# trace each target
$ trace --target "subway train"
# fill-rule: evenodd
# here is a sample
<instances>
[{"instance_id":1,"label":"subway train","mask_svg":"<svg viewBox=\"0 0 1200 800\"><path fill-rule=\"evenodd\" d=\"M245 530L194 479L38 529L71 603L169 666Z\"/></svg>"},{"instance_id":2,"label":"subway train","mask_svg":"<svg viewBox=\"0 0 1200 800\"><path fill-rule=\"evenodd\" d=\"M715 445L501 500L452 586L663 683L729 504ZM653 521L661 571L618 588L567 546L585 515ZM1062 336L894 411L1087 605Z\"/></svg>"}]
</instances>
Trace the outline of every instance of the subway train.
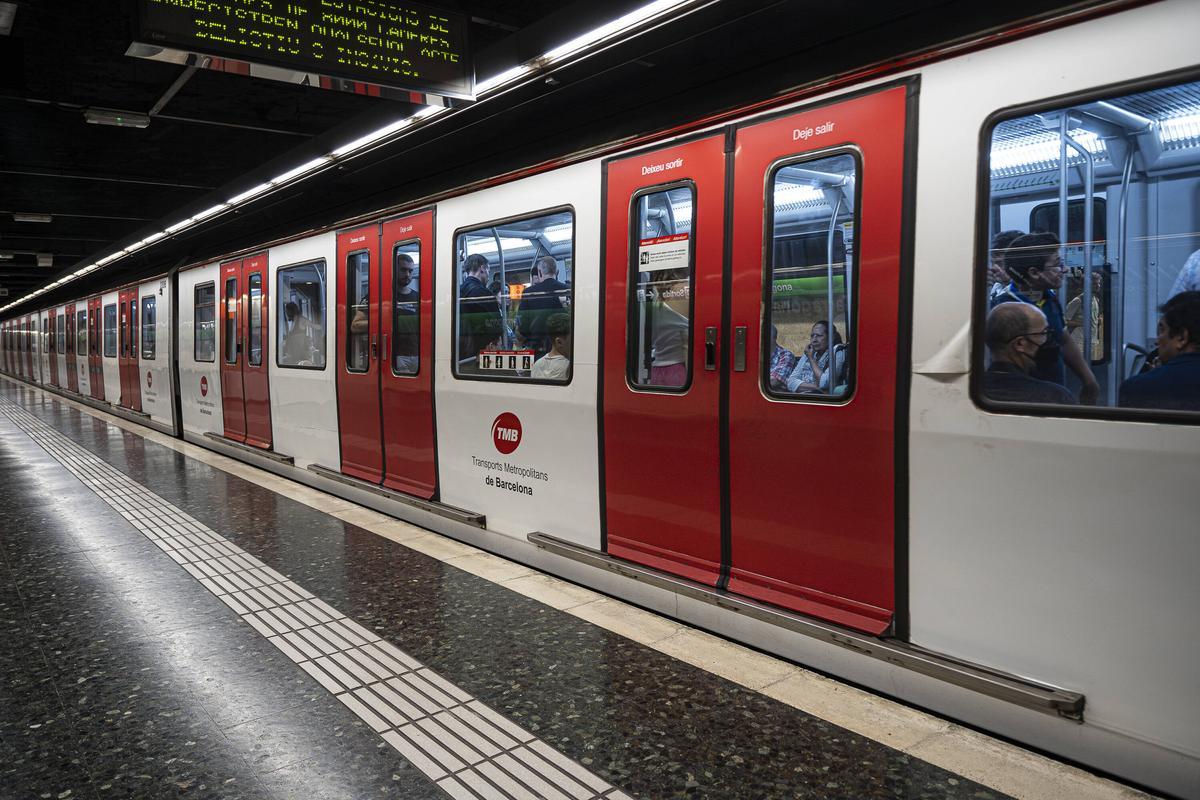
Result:
<instances>
[{"instance_id":1,"label":"subway train","mask_svg":"<svg viewBox=\"0 0 1200 800\"><path fill-rule=\"evenodd\" d=\"M1120 387L1145 367L1162 304L1180 289L1189 257L1200 248L1200 5L1182 0L1095 10L834 79L648 140L329 226L2 321L5 372L193 442L1002 736L1176 796L1200 797L1200 594L1196 478L1200 473L1200 415L1173 407L1124 407ZM1060 283L1039 293L1072 403L989 397L984 322L994 298L992 237L1008 231L1052 233Z\"/></svg>"}]
</instances>

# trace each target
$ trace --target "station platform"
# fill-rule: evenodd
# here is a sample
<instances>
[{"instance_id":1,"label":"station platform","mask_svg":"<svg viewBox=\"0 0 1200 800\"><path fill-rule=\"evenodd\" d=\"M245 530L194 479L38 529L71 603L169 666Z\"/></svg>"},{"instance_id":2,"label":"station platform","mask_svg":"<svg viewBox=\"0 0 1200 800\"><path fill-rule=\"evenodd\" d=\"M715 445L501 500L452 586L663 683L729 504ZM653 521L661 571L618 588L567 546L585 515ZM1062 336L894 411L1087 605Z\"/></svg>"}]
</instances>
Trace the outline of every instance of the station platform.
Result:
<instances>
[{"instance_id":1,"label":"station platform","mask_svg":"<svg viewBox=\"0 0 1200 800\"><path fill-rule=\"evenodd\" d=\"M7 378L0 381L0 798L553 798L561 800L652 798L1126 798L1148 795L462 544Z\"/></svg>"}]
</instances>

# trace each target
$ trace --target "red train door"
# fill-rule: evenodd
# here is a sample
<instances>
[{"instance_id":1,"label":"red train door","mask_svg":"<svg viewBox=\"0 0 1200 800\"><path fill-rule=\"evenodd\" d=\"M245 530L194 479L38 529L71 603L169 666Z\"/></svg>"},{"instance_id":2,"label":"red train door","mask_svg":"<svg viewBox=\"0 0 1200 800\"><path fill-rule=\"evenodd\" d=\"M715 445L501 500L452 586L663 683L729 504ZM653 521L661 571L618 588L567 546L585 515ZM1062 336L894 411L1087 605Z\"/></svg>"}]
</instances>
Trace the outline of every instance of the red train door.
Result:
<instances>
[{"instance_id":1,"label":"red train door","mask_svg":"<svg viewBox=\"0 0 1200 800\"><path fill-rule=\"evenodd\" d=\"M895 427L899 325L901 230L908 86L902 86L739 128L736 139L733 219L731 319L734 347L729 396L730 590L878 635L889 628L895 608ZM811 383L770 388L772 323L782 343L825 342L825 375ZM820 319L834 324L821 340Z\"/></svg>"},{"instance_id":2,"label":"red train door","mask_svg":"<svg viewBox=\"0 0 1200 800\"><path fill-rule=\"evenodd\" d=\"M265 449L272 448L272 434L268 369L269 362L267 254L263 253L238 261L222 264L222 360L221 364L222 396L226 437Z\"/></svg>"},{"instance_id":3,"label":"red train door","mask_svg":"<svg viewBox=\"0 0 1200 800\"><path fill-rule=\"evenodd\" d=\"M432 388L434 213L430 210L385 222L382 227L382 247L378 285L380 298L378 318L382 332L380 368L382 437L384 458L384 486L427 499L432 498L436 489L435 438Z\"/></svg>"},{"instance_id":4,"label":"red train door","mask_svg":"<svg viewBox=\"0 0 1200 800\"><path fill-rule=\"evenodd\" d=\"M723 134L615 160L606 164L604 354L604 453L606 545L610 553L770 603L878 635L890 629L895 609L895 454L902 200L908 87L903 86L737 128L728 154ZM726 166L733 176L731 209L724 208ZM721 270L729 214L729 267Z\"/></svg>"},{"instance_id":5,"label":"red train door","mask_svg":"<svg viewBox=\"0 0 1200 800\"><path fill-rule=\"evenodd\" d=\"M89 311L88 317L89 373L89 384L91 396L98 400L105 400L103 379L102 346L102 321L101 298L96 296L88 301Z\"/></svg>"},{"instance_id":6,"label":"red train door","mask_svg":"<svg viewBox=\"0 0 1200 800\"><path fill-rule=\"evenodd\" d=\"M607 549L612 554L711 584L718 582L722 559L721 522L720 390L721 384L719 336L723 301L722 269L725 215L725 135L714 135L613 161L606 165L604 352L604 466Z\"/></svg>"},{"instance_id":7,"label":"red train door","mask_svg":"<svg viewBox=\"0 0 1200 800\"><path fill-rule=\"evenodd\" d=\"M337 389L342 473L374 483L382 482L383 472L379 348L380 321L378 312L380 292L378 275L380 230L378 223L337 233L337 361Z\"/></svg>"},{"instance_id":8,"label":"red train door","mask_svg":"<svg viewBox=\"0 0 1200 800\"><path fill-rule=\"evenodd\" d=\"M119 364L119 371L121 378L121 404L134 411L141 411L140 390L139 342L138 335L139 324L138 291L137 286L119 292L119 302L121 322L121 346Z\"/></svg>"},{"instance_id":9,"label":"red train door","mask_svg":"<svg viewBox=\"0 0 1200 800\"><path fill-rule=\"evenodd\" d=\"M220 370L224 426L224 437L244 443L246 439L246 413L242 363L245 355L243 351L244 330L242 293L243 289L242 270L243 262L239 260L222 263L220 270L221 332L220 337L221 347Z\"/></svg>"},{"instance_id":10,"label":"red train door","mask_svg":"<svg viewBox=\"0 0 1200 800\"><path fill-rule=\"evenodd\" d=\"M76 331L76 316L74 304L69 304L65 307L66 321L66 357L67 387L70 391L79 392L78 374L76 360L77 355L75 351L77 342Z\"/></svg>"},{"instance_id":11,"label":"red train door","mask_svg":"<svg viewBox=\"0 0 1200 800\"><path fill-rule=\"evenodd\" d=\"M47 347L49 358L49 380L52 386L59 386L58 369L58 364L57 359L58 355L56 327L57 320L56 315L56 310L52 308L48 310L48 324Z\"/></svg>"}]
</instances>

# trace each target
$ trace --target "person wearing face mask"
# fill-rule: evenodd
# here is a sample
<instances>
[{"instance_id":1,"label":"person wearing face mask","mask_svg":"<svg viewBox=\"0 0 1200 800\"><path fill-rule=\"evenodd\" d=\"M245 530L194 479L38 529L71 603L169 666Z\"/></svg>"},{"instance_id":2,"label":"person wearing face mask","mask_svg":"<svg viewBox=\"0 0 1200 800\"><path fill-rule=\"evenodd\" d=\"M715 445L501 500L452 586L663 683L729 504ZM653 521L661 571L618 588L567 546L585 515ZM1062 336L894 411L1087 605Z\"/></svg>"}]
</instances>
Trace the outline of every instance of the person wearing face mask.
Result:
<instances>
[{"instance_id":1,"label":"person wearing face mask","mask_svg":"<svg viewBox=\"0 0 1200 800\"><path fill-rule=\"evenodd\" d=\"M1049 332L1046 341L1037 351L1037 362L1030 372L1031 377L1065 386L1065 368L1069 367L1081 382L1080 402L1094 404L1099 394L1099 386L1079 347L1067 332L1063 309L1057 294L1063 279L1064 268L1059 251L1059 239L1050 233L1032 233L1012 241L1006 252L1004 266L1012 281L1005 290L990 301L993 309L1005 303L1021 303L1034 306L1044 314Z\"/></svg>"},{"instance_id":2,"label":"person wearing face mask","mask_svg":"<svg viewBox=\"0 0 1200 800\"><path fill-rule=\"evenodd\" d=\"M1160 365L1147 373L1130 378L1121 385L1118 404L1123 407L1200 411L1200 291L1185 291L1171 297L1162 307L1157 330L1157 343Z\"/></svg>"},{"instance_id":3,"label":"person wearing face mask","mask_svg":"<svg viewBox=\"0 0 1200 800\"><path fill-rule=\"evenodd\" d=\"M992 309L986 318L985 339L992 360L983 378L983 392L989 399L1007 402L1074 404L1076 399L1060 384L1034 377L1030 374L1038 360L1038 355L1052 335L1052 329L1041 310L1029 303L1003 303Z\"/></svg>"}]
</instances>

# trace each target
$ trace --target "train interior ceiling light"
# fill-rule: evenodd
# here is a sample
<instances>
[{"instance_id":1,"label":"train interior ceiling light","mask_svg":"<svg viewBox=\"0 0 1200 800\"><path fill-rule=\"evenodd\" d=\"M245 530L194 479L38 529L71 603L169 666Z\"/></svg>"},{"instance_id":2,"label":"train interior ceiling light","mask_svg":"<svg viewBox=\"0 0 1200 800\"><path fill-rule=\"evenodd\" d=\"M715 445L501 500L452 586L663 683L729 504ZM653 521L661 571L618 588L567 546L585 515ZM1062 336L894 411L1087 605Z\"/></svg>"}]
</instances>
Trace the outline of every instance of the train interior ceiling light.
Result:
<instances>
[{"instance_id":1,"label":"train interior ceiling light","mask_svg":"<svg viewBox=\"0 0 1200 800\"><path fill-rule=\"evenodd\" d=\"M315 158L254 187L151 235L64 277L58 281L27 294L0 308L6 311L105 265L227 210L256 199L277 188L313 174L337 162L360 154L371 148L393 141L409 128L449 110L447 106L427 105L408 117L399 119L333 150L329 154ZM671 13L704 4L704 0L656 0L552 49L540 56L490 78L476 83L476 97L479 102L496 95L498 89L509 87L519 79L574 56L582 56L612 41L617 37L663 20ZM149 116L90 108L84 111L88 123L145 129L149 123Z\"/></svg>"},{"instance_id":2,"label":"train interior ceiling light","mask_svg":"<svg viewBox=\"0 0 1200 800\"><path fill-rule=\"evenodd\" d=\"M1068 121L1067 137L1091 155L1096 169L1120 169L1113 162L1114 143L1129 141L1142 158L1141 168L1148 171L1171 166L1171 154L1200 148L1200 81L1104 101L1080 104L1067 111ZM1064 142L1061 137L1062 115L1056 114L1036 114L1006 121L998 125L993 133L990 160L992 180L1048 173L1056 181ZM1071 167L1083 165L1087 159L1079 150L1068 147L1067 165Z\"/></svg>"}]
</instances>

